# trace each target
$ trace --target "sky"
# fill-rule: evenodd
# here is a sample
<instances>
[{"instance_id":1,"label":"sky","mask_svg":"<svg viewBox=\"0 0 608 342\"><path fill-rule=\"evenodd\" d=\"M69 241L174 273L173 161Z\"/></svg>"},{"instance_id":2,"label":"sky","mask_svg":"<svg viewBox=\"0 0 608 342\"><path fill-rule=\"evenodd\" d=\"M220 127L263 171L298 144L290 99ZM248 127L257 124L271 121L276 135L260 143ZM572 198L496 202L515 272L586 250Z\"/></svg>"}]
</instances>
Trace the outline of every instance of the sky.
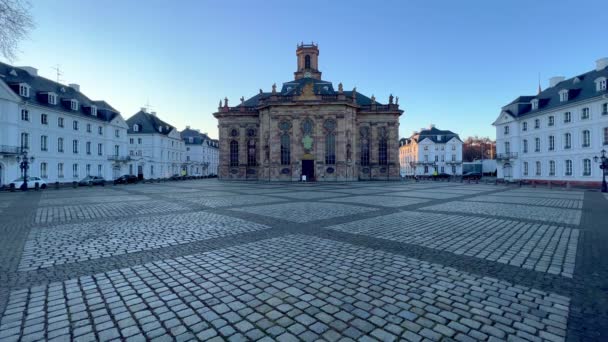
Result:
<instances>
[{"instance_id":1,"label":"sky","mask_svg":"<svg viewBox=\"0 0 608 342\"><path fill-rule=\"evenodd\" d=\"M404 113L400 119L400 136L407 137L415 130L434 124L439 128L452 130L464 138L473 135L496 137L492 124L502 107L519 95L535 95L540 80L543 90L552 76L572 77L593 69L598 58L607 57L606 20L608 1L517 0L501 1L421 1L265 1L55 0L32 0L32 14L37 26L20 46L20 53L12 65L36 67L42 76L55 80L57 76L53 66L60 65L62 84L77 83L85 95L94 100L105 100L121 112L126 119L148 104L159 117L181 130L188 125L217 138L217 121L211 114L217 110L219 100L228 97L230 105L237 105L241 96L249 97L293 79L296 63L295 49L298 43L315 41L320 48L319 67L325 80L343 84L347 91L356 86L358 91L386 104L389 94L397 95Z\"/></svg>"}]
</instances>

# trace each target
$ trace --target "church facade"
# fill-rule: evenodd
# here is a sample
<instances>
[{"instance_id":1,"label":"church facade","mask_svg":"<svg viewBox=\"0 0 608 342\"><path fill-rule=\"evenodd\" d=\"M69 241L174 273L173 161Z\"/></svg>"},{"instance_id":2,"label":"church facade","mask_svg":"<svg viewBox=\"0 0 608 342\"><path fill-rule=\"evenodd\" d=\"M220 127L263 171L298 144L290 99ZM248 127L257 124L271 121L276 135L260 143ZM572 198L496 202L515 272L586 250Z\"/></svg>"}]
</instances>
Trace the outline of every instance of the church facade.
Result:
<instances>
[{"instance_id":1,"label":"church facade","mask_svg":"<svg viewBox=\"0 0 608 342\"><path fill-rule=\"evenodd\" d=\"M304 177L308 181L399 180L399 140L398 136L399 118L403 111L399 109L398 99L390 96L387 104L378 103L374 96L368 97L356 91L344 91L341 82L336 90L331 82L322 80L318 65L319 48L314 44L301 44L296 48L297 70L293 81L284 82L280 90L274 84L270 93L260 90L258 94L248 99L241 98L237 106L228 106L228 99L221 100L217 112L213 114L219 120L219 142L220 148L219 179L227 180L301 181Z\"/></svg>"}]
</instances>

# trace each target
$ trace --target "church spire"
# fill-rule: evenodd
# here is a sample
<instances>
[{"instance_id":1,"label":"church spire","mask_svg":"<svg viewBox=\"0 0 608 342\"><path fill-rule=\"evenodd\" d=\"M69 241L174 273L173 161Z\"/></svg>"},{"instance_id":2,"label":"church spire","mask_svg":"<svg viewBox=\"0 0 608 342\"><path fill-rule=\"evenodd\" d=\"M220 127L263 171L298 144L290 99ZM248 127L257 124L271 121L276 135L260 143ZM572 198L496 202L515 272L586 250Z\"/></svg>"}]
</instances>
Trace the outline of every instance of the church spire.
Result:
<instances>
[{"instance_id":1,"label":"church spire","mask_svg":"<svg viewBox=\"0 0 608 342\"><path fill-rule=\"evenodd\" d=\"M297 70L294 74L296 80L303 78L312 78L320 80L321 78L321 73L318 69L318 60L319 52L318 45L314 43L308 44L301 43L297 47L296 53L297 57Z\"/></svg>"}]
</instances>

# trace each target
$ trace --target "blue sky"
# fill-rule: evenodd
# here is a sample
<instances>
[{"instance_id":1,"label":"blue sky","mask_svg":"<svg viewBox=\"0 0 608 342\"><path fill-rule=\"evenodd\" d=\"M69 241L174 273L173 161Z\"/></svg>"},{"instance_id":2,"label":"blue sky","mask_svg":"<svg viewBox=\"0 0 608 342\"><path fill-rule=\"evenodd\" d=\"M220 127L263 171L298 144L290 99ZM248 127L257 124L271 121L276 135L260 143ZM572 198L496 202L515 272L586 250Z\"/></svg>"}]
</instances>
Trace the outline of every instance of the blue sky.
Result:
<instances>
[{"instance_id":1,"label":"blue sky","mask_svg":"<svg viewBox=\"0 0 608 342\"><path fill-rule=\"evenodd\" d=\"M254 96L261 88L268 92L273 84L291 80L296 67L295 50L297 43L315 41L320 47L319 67L325 80L343 83L346 90L355 87L361 92L386 103L390 93L399 96L403 114L400 127L402 137L431 123L442 129L450 129L465 137L474 134L493 137L495 132L491 124L503 106L517 96L536 93L539 72L543 89L549 77L559 75L570 77L591 70L597 58L608 56L605 31L608 1L564 1L558 0L510 1L239 1L33 0L33 14L37 27L20 47L22 51L14 64L35 66L43 76L55 79L54 65L61 65L63 83L78 83L89 98L107 100L127 118L148 102L161 118L182 130L187 124L217 138L217 122L212 116L220 99L227 96L235 106L241 96Z\"/></svg>"}]
</instances>

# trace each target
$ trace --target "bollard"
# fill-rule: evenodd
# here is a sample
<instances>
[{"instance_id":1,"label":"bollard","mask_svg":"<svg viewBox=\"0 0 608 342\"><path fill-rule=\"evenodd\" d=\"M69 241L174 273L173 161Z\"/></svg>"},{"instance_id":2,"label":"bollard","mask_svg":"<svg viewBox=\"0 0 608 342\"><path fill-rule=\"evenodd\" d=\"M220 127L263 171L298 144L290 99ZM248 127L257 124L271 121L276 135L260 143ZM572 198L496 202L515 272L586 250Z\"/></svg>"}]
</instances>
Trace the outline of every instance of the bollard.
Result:
<instances>
[{"instance_id":1,"label":"bollard","mask_svg":"<svg viewBox=\"0 0 608 342\"><path fill-rule=\"evenodd\" d=\"M15 192L15 184L13 183L11 183L9 187L10 188L10 192Z\"/></svg>"},{"instance_id":2,"label":"bollard","mask_svg":"<svg viewBox=\"0 0 608 342\"><path fill-rule=\"evenodd\" d=\"M35 191L39 191L40 187L40 185L37 181L35 184Z\"/></svg>"}]
</instances>

